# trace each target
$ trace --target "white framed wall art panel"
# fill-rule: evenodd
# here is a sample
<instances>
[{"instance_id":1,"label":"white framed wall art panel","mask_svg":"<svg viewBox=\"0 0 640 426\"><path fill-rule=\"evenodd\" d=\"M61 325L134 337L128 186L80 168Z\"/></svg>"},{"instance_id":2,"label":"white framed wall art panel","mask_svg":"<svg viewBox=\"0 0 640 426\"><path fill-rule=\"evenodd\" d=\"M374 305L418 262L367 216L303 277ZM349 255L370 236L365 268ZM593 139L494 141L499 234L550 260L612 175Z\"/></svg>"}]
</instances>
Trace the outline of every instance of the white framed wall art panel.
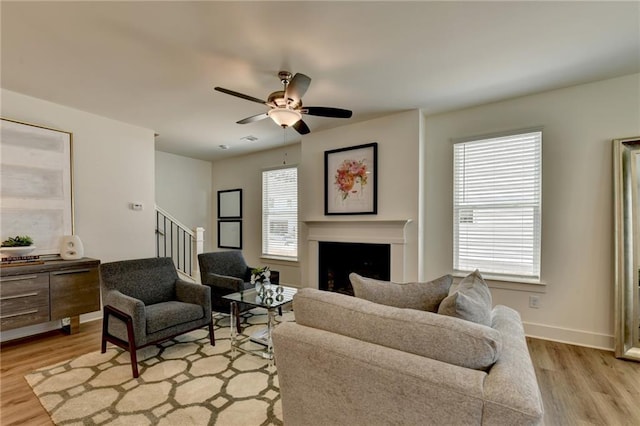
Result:
<instances>
[{"instance_id":1,"label":"white framed wall art panel","mask_svg":"<svg viewBox=\"0 0 640 426\"><path fill-rule=\"evenodd\" d=\"M73 234L72 159L72 133L2 118L0 130L0 192L1 196L0 215L0 237L2 241L18 235L30 235L37 249L32 254L47 255L59 253L61 236Z\"/></svg>"}]
</instances>

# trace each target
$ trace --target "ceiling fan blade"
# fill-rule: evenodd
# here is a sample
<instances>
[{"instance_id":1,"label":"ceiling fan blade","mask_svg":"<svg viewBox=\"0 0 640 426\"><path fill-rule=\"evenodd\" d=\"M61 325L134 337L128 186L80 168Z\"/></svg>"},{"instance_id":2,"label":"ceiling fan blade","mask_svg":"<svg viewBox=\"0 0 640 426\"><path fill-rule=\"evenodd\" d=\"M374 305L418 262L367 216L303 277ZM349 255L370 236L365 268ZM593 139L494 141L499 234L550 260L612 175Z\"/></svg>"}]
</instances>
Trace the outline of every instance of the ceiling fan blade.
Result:
<instances>
[{"instance_id":1,"label":"ceiling fan blade","mask_svg":"<svg viewBox=\"0 0 640 426\"><path fill-rule=\"evenodd\" d=\"M227 89L220 87L215 87L214 90L230 95L261 104L267 104L265 101L254 97L237 92Z\"/></svg>"},{"instance_id":2,"label":"ceiling fan blade","mask_svg":"<svg viewBox=\"0 0 640 426\"><path fill-rule=\"evenodd\" d=\"M299 134L304 135L310 133L310 130L303 120L299 120L292 126Z\"/></svg>"},{"instance_id":3,"label":"ceiling fan blade","mask_svg":"<svg viewBox=\"0 0 640 426\"><path fill-rule=\"evenodd\" d=\"M297 72L289 83L286 88L285 95L285 99L291 99L295 101L299 101L303 97L307 90L311 82L311 78L305 75Z\"/></svg>"},{"instance_id":4,"label":"ceiling fan blade","mask_svg":"<svg viewBox=\"0 0 640 426\"><path fill-rule=\"evenodd\" d=\"M237 124L245 124L255 122L269 117L267 113L263 113L252 116L248 117L244 119L237 121Z\"/></svg>"},{"instance_id":5,"label":"ceiling fan blade","mask_svg":"<svg viewBox=\"0 0 640 426\"><path fill-rule=\"evenodd\" d=\"M350 118L352 115L352 111L344 109L328 107L304 107L301 111L301 113L310 115L327 117L340 118Z\"/></svg>"}]
</instances>

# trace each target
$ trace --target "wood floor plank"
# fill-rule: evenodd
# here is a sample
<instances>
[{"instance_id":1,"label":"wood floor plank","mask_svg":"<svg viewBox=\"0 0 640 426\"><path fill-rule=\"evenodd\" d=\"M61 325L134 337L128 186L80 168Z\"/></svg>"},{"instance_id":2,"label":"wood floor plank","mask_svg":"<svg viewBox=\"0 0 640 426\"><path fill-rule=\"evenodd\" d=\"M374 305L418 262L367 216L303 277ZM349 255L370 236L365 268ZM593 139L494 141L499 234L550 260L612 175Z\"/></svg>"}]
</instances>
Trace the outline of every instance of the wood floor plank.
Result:
<instances>
[{"instance_id":1,"label":"wood floor plank","mask_svg":"<svg viewBox=\"0 0 640 426\"><path fill-rule=\"evenodd\" d=\"M526 338L529 348L545 405L545 422L546 426L585 425L640 425L640 363L616 359L611 352L536 339ZM51 332L14 342L4 343L0 347L0 424L4 426L17 425L52 425L50 418L33 393L23 376L34 370L67 360L100 349L101 320L83 324L78 334L69 335L59 332Z\"/></svg>"},{"instance_id":2,"label":"wood floor plank","mask_svg":"<svg viewBox=\"0 0 640 426\"><path fill-rule=\"evenodd\" d=\"M612 352L536 339L526 338L542 394L545 408L545 422L546 426L559 425L640 425L640 395L637 390L640 385L640 363L616 359Z\"/></svg>"},{"instance_id":3,"label":"wood floor plank","mask_svg":"<svg viewBox=\"0 0 640 426\"><path fill-rule=\"evenodd\" d=\"M82 324L77 334L68 335L60 331L49 332L44 334L1 344L0 353L0 425L4 426L15 425L53 425L48 415L24 378L25 375L37 369L65 361L83 354L99 350L100 346L101 320Z\"/></svg>"}]
</instances>

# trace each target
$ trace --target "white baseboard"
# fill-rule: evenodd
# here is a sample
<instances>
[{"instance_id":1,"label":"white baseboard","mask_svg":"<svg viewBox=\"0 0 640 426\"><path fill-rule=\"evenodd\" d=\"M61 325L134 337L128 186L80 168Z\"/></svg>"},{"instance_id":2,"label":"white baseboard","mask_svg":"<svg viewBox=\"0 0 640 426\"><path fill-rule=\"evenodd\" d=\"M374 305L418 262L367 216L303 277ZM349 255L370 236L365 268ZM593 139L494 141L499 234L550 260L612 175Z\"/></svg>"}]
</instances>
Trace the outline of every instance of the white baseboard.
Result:
<instances>
[{"instance_id":1,"label":"white baseboard","mask_svg":"<svg viewBox=\"0 0 640 426\"><path fill-rule=\"evenodd\" d=\"M523 324L526 336L534 338L587 347L610 351L614 351L614 336L573 329L563 328L540 324L524 322ZM0 333L0 342L3 342L42 333L53 330L60 329L62 325L60 320L58 320L17 329L4 331ZM102 311L97 311L91 313L80 315L80 323L84 323L101 319L102 317Z\"/></svg>"},{"instance_id":2,"label":"white baseboard","mask_svg":"<svg viewBox=\"0 0 640 426\"><path fill-rule=\"evenodd\" d=\"M29 336L38 334L62 328L61 320L47 322L20 328L8 330L0 332L0 342L5 342L16 339Z\"/></svg>"},{"instance_id":3,"label":"white baseboard","mask_svg":"<svg viewBox=\"0 0 640 426\"><path fill-rule=\"evenodd\" d=\"M103 311L96 311L89 313L80 315L80 323L84 323L102 319L103 315Z\"/></svg>"},{"instance_id":4,"label":"white baseboard","mask_svg":"<svg viewBox=\"0 0 640 426\"><path fill-rule=\"evenodd\" d=\"M614 336L581 330L556 327L540 324L523 322L525 334L529 337L569 344L593 348L610 351L614 351Z\"/></svg>"},{"instance_id":5,"label":"white baseboard","mask_svg":"<svg viewBox=\"0 0 640 426\"><path fill-rule=\"evenodd\" d=\"M0 332L0 342L7 342L12 340L35 335L62 328L62 320L56 320L29 326ZM80 324L101 319L102 317L102 310L80 315Z\"/></svg>"}]
</instances>

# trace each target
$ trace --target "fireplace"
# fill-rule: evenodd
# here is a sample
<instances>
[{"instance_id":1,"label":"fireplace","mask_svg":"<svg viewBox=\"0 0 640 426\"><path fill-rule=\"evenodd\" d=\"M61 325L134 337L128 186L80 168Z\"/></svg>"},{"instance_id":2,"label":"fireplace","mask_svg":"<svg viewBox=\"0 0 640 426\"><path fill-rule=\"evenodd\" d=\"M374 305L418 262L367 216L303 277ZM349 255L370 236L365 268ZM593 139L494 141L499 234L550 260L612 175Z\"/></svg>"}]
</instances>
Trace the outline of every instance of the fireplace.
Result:
<instances>
[{"instance_id":1,"label":"fireplace","mask_svg":"<svg viewBox=\"0 0 640 426\"><path fill-rule=\"evenodd\" d=\"M333 242L319 242L319 272L318 283L319 289L353 295L353 291L348 275L353 272L366 277L382 280L390 280L390 272L391 248L390 244L352 243Z\"/></svg>"},{"instance_id":2,"label":"fireplace","mask_svg":"<svg viewBox=\"0 0 640 426\"><path fill-rule=\"evenodd\" d=\"M306 269L306 286L321 289L320 280L324 281L328 288L327 276L320 278L320 244L327 243L344 243L370 245L384 245L388 247L386 261L389 265L385 275L377 273L379 276L395 282L404 282L406 277L406 265L405 252L409 247L405 230L411 220L333 220L308 220L303 222L308 243L307 250L308 267ZM360 269L360 272L352 270L366 276L370 276L375 273ZM349 284L348 271L344 276Z\"/></svg>"}]
</instances>

